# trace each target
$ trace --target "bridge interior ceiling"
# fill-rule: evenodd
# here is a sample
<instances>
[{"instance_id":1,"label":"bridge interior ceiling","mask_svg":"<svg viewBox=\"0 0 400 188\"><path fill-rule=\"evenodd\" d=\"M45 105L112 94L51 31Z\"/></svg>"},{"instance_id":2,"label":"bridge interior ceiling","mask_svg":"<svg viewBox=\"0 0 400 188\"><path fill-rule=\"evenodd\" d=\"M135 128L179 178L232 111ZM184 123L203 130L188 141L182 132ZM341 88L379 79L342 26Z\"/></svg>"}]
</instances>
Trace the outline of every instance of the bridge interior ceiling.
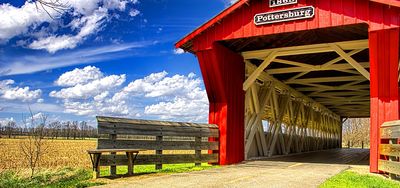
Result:
<instances>
[{"instance_id":1,"label":"bridge interior ceiling","mask_svg":"<svg viewBox=\"0 0 400 188\"><path fill-rule=\"evenodd\" d=\"M222 42L225 46L242 54L247 65L247 69L249 65L253 67L255 72L247 70L247 80L244 85L244 89L254 83L258 82L259 85L268 84L269 80L260 79L260 74L256 72L261 69L263 73L273 78L306 96L325 107L335 114L342 117L369 117L370 113L370 87L368 37L368 26L363 24L349 26L281 34L276 35L232 40ZM267 104L265 107L265 115L264 119L271 119L271 106Z\"/></svg>"}]
</instances>

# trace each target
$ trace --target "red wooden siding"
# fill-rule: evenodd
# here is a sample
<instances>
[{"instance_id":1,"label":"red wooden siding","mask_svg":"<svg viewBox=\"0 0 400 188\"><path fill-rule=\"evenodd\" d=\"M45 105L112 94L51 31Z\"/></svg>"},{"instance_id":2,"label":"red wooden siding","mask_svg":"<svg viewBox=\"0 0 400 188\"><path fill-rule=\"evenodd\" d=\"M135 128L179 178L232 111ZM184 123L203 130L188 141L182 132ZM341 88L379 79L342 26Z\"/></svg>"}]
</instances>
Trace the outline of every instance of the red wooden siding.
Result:
<instances>
[{"instance_id":1,"label":"red wooden siding","mask_svg":"<svg viewBox=\"0 0 400 188\"><path fill-rule=\"evenodd\" d=\"M398 75L400 24L400 4L398 0L298 0L300 4L273 8L270 8L267 0L241 0L209 22L177 43L175 47L181 47L185 44L188 49L196 53L199 60L202 73L210 104L209 122L220 126L220 164L232 164L244 160L244 93L242 86L245 76L243 58L237 54L219 44L218 41L268 35L281 33L332 27L363 23L367 23L369 27L370 48L371 104L371 172L378 172L379 146L381 140L379 136L379 128L382 122L399 119L399 98ZM298 7L315 6L315 17L311 19L286 22L260 26L256 26L253 22L254 15L259 13ZM193 47L189 47L189 42L193 42Z\"/></svg>"},{"instance_id":2,"label":"red wooden siding","mask_svg":"<svg viewBox=\"0 0 400 188\"><path fill-rule=\"evenodd\" d=\"M200 33L196 32L194 36L190 35L188 37L194 37L194 51L211 48L213 42L222 40L242 38L265 35L314 29L347 25L352 24L365 23L369 24L371 31L400 27L400 8L393 6L389 6L385 4L363 0L299 0L299 4L273 8L270 8L268 4L265 0L254 0L250 2L250 6L244 5L236 9L234 13L226 16L218 23L212 26L208 26L208 29ZM265 12L305 6L310 5L316 7L315 18L311 19L279 23L260 26L256 26L253 22L253 18L255 14ZM188 39L185 39L178 43L177 47L181 46Z\"/></svg>"},{"instance_id":3,"label":"red wooden siding","mask_svg":"<svg viewBox=\"0 0 400 188\"><path fill-rule=\"evenodd\" d=\"M244 97L245 93L242 89L242 85L244 81L244 65L242 56L235 53L217 43L213 43L212 49L200 51L196 54L199 60L210 104L209 123L218 124L220 131L220 159L219 163L222 165L237 163L244 160Z\"/></svg>"},{"instance_id":4,"label":"red wooden siding","mask_svg":"<svg viewBox=\"0 0 400 188\"><path fill-rule=\"evenodd\" d=\"M379 145L381 141L379 134L380 126L386 121L399 120L399 100L398 77L399 49L399 38L400 32L399 28L387 30L375 31L370 32L369 40L370 54L370 63L371 85L370 91L371 97L371 114L370 143L371 147L370 154L370 168L371 172L378 173L378 159L380 158L379 151Z\"/></svg>"}]
</instances>

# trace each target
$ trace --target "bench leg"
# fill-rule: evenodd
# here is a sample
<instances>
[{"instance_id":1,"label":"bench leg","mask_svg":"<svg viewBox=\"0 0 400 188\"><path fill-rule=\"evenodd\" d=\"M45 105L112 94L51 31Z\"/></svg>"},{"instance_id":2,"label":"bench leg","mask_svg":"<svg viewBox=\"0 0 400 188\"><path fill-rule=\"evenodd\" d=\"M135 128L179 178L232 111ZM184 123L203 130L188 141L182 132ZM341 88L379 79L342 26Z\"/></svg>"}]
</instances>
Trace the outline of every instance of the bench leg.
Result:
<instances>
[{"instance_id":1,"label":"bench leg","mask_svg":"<svg viewBox=\"0 0 400 188\"><path fill-rule=\"evenodd\" d=\"M92 162L93 168L93 179L96 179L100 177L100 167L99 163L100 163L101 154L93 154L93 159L91 155Z\"/></svg>"},{"instance_id":2,"label":"bench leg","mask_svg":"<svg viewBox=\"0 0 400 188\"><path fill-rule=\"evenodd\" d=\"M110 168L110 174L112 177L116 177L117 175L117 166L113 165L111 165ZM116 153L112 152L114 153L111 153L111 156L113 156L114 160L113 160L115 163Z\"/></svg>"},{"instance_id":3,"label":"bench leg","mask_svg":"<svg viewBox=\"0 0 400 188\"><path fill-rule=\"evenodd\" d=\"M133 154L131 153L127 153L128 163L128 171L127 175L132 176L133 174Z\"/></svg>"}]
</instances>

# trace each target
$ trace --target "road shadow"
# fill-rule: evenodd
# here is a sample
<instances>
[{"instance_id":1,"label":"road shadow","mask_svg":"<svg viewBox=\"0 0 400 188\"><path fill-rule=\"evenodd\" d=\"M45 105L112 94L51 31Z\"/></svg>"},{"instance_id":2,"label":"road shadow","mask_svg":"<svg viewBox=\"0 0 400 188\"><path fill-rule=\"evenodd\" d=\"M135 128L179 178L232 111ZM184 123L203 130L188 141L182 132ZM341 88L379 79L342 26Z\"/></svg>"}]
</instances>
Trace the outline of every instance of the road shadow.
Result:
<instances>
[{"instance_id":1,"label":"road shadow","mask_svg":"<svg viewBox=\"0 0 400 188\"><path fill-rule=\"evenodd\" d=\"M296 154L292 154L287 156L277 156L269 158L259 158L255 160L259 161L267 161L286 162L309 163L332 164L355 165L369 165L369 157L370 149L334 149L332 150L328 150L312 152Z\"/></svg>"}]
</instances>

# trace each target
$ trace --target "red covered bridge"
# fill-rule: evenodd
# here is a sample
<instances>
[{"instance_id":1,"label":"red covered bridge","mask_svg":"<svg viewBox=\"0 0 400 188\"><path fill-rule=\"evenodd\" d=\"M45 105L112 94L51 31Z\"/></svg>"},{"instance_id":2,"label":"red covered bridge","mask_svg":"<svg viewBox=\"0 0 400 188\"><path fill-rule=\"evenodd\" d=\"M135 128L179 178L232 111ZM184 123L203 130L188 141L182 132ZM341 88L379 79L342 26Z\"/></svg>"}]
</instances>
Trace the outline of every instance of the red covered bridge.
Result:
<instances>
[{"instance_id":1,"label":"red covered bridge","mask_svg":"<svg viewBox=\"0 0 400 188\"><path fill-rule=\"evenodd\" d=\"M399 119L399 69L400 1L396 0L240 0L175 44L177 48L181 48L196 55L199 61L210 104L209 123L218 124L220 131L220 164L229 164L241 162L248 157L277 155L341 147L341 138L342 122L343 118L364 117L371 117L371 141L370 160L371 172L378 172L379 145L382 141L379 135L380 126L385 122Z\"/></svg>"}]
</instances>

